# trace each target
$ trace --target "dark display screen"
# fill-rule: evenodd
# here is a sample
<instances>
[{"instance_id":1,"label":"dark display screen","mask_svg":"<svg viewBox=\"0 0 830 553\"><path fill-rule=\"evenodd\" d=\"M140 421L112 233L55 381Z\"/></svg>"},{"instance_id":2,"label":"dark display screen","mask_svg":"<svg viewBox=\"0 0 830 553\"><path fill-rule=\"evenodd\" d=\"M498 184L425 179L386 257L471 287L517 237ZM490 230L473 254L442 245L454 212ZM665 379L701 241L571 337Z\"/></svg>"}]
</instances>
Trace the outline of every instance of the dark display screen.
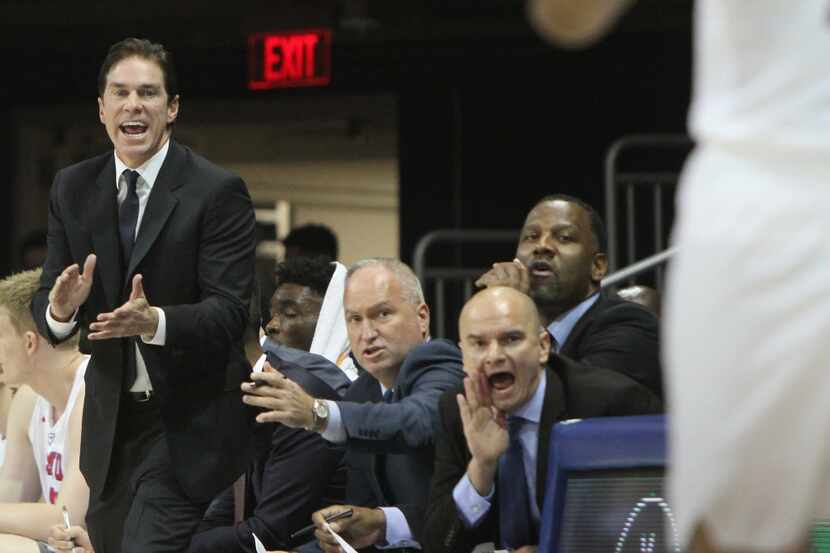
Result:
<instances>
[{"instance_id":1,"label":"dark display screen","mask_svg":"<svg viewBox=\"0 0 830 553\"><path fill-rule=\"evenodd\" d=\"M673 514L664 494L663 468L622 470L571 472L568 476L559 544L560 553L658 553L680 551L674 529Z\"/></svg>"}]
</instances>

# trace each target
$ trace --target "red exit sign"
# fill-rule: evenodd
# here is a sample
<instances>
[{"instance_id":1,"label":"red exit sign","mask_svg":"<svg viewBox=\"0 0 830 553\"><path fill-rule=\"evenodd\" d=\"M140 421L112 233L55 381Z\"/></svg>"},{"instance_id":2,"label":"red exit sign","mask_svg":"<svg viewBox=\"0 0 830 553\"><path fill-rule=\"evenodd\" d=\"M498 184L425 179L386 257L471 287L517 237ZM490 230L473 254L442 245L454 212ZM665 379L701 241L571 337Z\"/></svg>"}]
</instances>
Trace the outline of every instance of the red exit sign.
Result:
<instances>
[{"instance_id":1,"label":"red exit sign","mask_svg":"<svg viewBox=\"0 0 830 553\"><path fill-rule=\"evenodd\" d=\"M313 29L315 30L288 31L273 33L259 33L250 35L248 41L249 71L248 88L254 90L260 90L287 87L324 86L330 83L331 67L331 31L327 29Z\"/></svg>"}]
</instances>

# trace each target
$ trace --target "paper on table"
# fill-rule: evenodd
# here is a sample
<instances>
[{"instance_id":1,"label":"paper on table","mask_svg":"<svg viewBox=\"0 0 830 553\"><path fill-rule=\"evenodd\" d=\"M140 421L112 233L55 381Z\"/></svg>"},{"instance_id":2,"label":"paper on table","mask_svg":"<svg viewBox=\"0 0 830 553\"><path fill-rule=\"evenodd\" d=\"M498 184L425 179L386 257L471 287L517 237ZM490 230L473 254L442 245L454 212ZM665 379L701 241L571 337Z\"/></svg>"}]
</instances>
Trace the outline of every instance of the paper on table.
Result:
<instances>
[{"instance_id":1,"label":"paper on table","mask_svg":"<svg viewBox=\"0 0 830 553\"><path fill-rule=\"evenodd\" d=\"M267 553L266 549L265 548L259 539L256 535L252 533L253 539L254 539L255 549L257 553Z\"/></svg>"},{"instance_id":2,"label":"paper on table","mask_svg":"<svg viewBox=\"0 0 830 553\"><path fill-rule=\"evenodd\" d=\"M357 553L357 551L351 546L340 536L335 532L327 522L324 523L326 529L328 530L338 543L341 547L345 553Z\"/></svg>"}]
</instances>

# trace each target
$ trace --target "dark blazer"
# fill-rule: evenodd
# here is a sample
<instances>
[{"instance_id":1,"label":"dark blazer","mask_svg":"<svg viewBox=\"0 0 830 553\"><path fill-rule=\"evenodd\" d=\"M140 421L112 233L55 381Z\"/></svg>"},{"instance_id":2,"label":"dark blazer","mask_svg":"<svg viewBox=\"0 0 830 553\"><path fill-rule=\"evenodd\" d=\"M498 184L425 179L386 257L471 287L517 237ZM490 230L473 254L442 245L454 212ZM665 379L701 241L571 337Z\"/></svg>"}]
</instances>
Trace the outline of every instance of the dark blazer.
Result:
<instances>
[{"instance_id":1,"label":"dark blazer","mask_svg":"<svg viewBox=\"0 0 830 553\"><path fill-rule=\"evenodd\" d=\"M416 540L421 541L424 512L427 504L434 454L433 440L438 418L438 402L441 394L460 385L463 379L462 361L459 349L448 340L432 340L413 349L406 357L396 381L391 405L383 403L379 383L368 373L362 374L352 385L338 406L348 435L346 458L349 469L346 494L347 503L366 507L389 506L398 507L404 515Z\"/></svg>"},{"instance_id":2,"label":"dark blazer","mask_svg":"<svg viewBox=\"0 0 830 553\"><path fill-rule=\"evenodd\" d=\"M234 502L232 489L227 490L212 503L205 516L200 530L193 536L188 553L255 553L252 532L261 540L268 550L287 549L308 541L308 534L298 541L289 539L290 534L309 524L314 512L329 505L342 503L344 499L346 472L343 462L344 447L327 442L317 433L274 424L268 450L254 462L247 472L246 485L245 519L234 526ZM287 377L301 385L307 393L319 399L340 400L339 394L324 382L300 366L283 360L279 370Z\"/></svg>"},{"instance_id":3,"label":"dark blazer","mask_svg":"<svg viewBox=\"0 0 830 553\"><path fill-rule=\"evenodd\" d=\"M663 393L658 320L653 314L641 306L601 291L599 298L577 322L558 353L585 365L614 370L627 375L642 384L662 398Z\"/></svg>"},{"instance_id":4,"label":"dark blazer","mask_svg":"<svg viewBox=\"0 0 830 553\"><path fill-rule=\"evenodd\" d=\"M118 234L115 165L112 151L58 171L52 187L49 208L48 253L39 290L31 308L41 334L57 344L45 320L49 292L62 270L73 262L82 265L89 252L98 255L91 295L80 310L81 349L92 354L86 374L86 392L80 466L93 494L103 491L111 461L124 378L125 352L131 342L124 338L90 342L85 339L87 327L100 313L114 310L128 298L133 274L142 273L148 301L164 310L166 317L166 346L152 346L137 340L159 402L162 420L176 477L186 494L194 501L208 501L244 471L252 450L253 410L241 402L240 384L250 372L241 341L247 320L254 273L255 221L251 202L244 181L171 140L168 152L152 189L129 262L122 265Z\"/></svg>"},{"instance_id":5,"label":"dark blazer","mask_svg":"<svg viewBox=\"0 0 830 553\"><path fill-rule=\"evenodd\" d=\"M566 358L554 356L550 367L546 368L546 388L539 430L537 458L536 498L541 512L543 504L551 430L556 422L570 418L634 415L661 412L662 404L652 392L629 378L613 371L579 365ZM456 393L463 393L463 388L445 392L440 401L440 424L436 434L435 472L432 481L422 544L426 553L450 553L460 551L471 551L478 543L493 542L499 546L498 493L494 494L489 511L477 526L468 529L452 498L453 489L466 472L471 457L466 441L456 399Z\"/></svg>"}]
</instances>

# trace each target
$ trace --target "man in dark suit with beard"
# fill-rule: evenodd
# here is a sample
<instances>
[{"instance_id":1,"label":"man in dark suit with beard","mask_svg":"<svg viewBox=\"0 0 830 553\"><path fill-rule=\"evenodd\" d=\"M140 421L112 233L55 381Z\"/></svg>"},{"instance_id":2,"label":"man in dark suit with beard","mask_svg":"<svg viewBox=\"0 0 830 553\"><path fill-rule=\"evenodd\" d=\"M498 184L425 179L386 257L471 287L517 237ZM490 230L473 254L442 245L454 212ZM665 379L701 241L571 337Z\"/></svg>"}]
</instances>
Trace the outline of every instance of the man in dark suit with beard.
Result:
<instances>
[{"instance_id":1,"label":"man in dark suit with beard","mask_svg":"<svg viewBox=\"0 0 830 553\"><path fill-rule=\"evenodd\" d=\"M173 141L170 135L179 110L178 86L169 53L160 45L137 39L126 39L112 46L99 72L99 115L115 150L63 169L55 176L49 207L48 252L40 288L31 308L41 333L57 344L80 330L82 350L90 351L80 465L91 491L87 523L96 553L151 553L184 551L208 501L243 472L252 451L252 416L239 400L239 385L250 373L241 342L248 314L254 264L254 213L244 181Z\"/></svg>"},{"instance_id":2,"label":"man in dark suit with beard","mask_svg":"<svg viewBox=\"0 0 830 553\"><path fill-rule=\"evenodd\" d=\"M553 341L551 347L552 352L585 365L614 370L629 376L662 397L662 375L659 354L659 324L657 318L646 309L600 290L600 285L607 272L605 229L602 220L591 206L579 199L564 195L552 195L541 199L528 213L521 232L515 260L497 263L477 281L477 286L510 286L531 296Z\"/></svg>"},{"instance_id":3,"label":"man in dark suit with beard","mask_svg":"<svg viewBox=\"0 0 830 553\"><path fill-rule=\"evenodd\" d=\"M477 294L465 306L460 316L459 331L466 376L463 390L450 391L442 396L439 408L440 422L436 435L435 469L424 531L424 549L431 553L470 551L479 543L493 542L500 547L533 551L538 541L539 523L547 470L549 438L553 423L568 418L657 413L663 406L652 392L626 376L611 370L577 365L567 358L554 356L548 367L551 338L542 326L537 310L529 297L509 287L491 287Z\"/></svg>"}]
</instances>

